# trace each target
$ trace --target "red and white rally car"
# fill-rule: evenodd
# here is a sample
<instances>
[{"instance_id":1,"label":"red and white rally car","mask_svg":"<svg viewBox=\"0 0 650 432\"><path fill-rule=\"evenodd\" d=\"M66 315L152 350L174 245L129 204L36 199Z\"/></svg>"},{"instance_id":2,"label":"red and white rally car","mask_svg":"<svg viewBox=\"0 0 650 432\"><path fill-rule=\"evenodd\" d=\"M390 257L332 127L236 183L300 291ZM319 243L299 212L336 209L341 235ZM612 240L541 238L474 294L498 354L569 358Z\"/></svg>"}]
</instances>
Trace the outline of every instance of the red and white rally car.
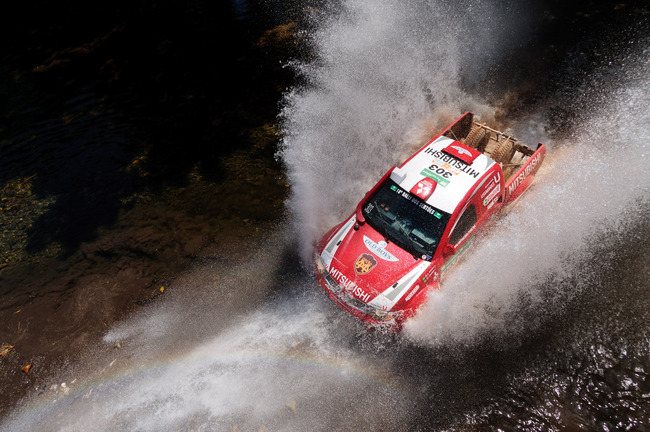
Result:
<instances>
[{"instance_id":1,"label":"red and white rally car","mask_svg":"<svg viewBox=\"0 0 650 432\"><path fill-rule=\"evenodd\" d=\"M449 267L473 241L476 235L496 213L518 198L530 185L545 156L546 150L541 142L535 151L521 144L513 137L476 122L472 113L467 112L398 167L392 167L358 204L356 210L349 218L330 230L318 244L316 262L318 282L336 303L371 327L382 327L396 331L400 330L404 321L415 314L432 290L438 289L441 277Z\"/></svg>"}]
</instances>

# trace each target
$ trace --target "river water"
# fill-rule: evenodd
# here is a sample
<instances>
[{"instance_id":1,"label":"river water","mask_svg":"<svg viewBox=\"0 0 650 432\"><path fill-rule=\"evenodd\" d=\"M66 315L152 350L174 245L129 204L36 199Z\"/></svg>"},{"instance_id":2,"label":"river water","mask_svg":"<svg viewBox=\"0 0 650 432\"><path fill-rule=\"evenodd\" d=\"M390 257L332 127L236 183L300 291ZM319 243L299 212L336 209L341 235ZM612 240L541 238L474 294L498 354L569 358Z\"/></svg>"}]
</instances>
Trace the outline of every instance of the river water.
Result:
<instances>
[{"instance_id":1,"label":"river water","mask_svg":"<svg viewBox=\"0 0 650 432\"><path fill-rule=\"evenodd\" d=\"M232 23L248 22L256 9L269 18L268 27L298 19L297 27L275 27L299 32L302 49L282 60L294 76L277 109L279 142L275 148L283 170L278 188L263 189L266 182L240 167L247 164L276 176L273 157L261 161L245 156L270 150L240 143L216 154L198 145L169 155L170 145L192 126L204 129L203 146L223 128L233 133L218 136L228 143L238 134L228 126L242 111L225 111L206 122L193 120L220 95L204 73L192 72L189 81L163 72L161 88L152 90L156 102L169 100L163 90L179 79L183 104L167 104L163 122L179 119L158 138L170 136L159 157L140 141L141 136L113 126L136 127L141 121L115 122L112 115L87 113L89 97L70 101L72 113L102 122L105 142L135 141L109 153L120 166L136 163L132 172L93 184L116 194L109 209L118 216L95 220L75 238L76 230L54 229L53 237L28 236L27 252L75 257L78 248L95 261L114 249L92 250L93 228L115 222L120 232L128 232L120 205L154 206L155 200L189 202L218 200L234 210L214 221L207 216L215 207L189 212L211 228L248 233L234 238L203 239L217 247L196 248L198 256L165 278L164 294L106 326L96 339L87 339L76 354L27 387L26 394L0 421L0 430L188 430L588 430L648 430L650 423L650 219L650 176L647 171L650 93L648 8L641 3L590 2L581 9L556 2L413 2L398 5L388 1L348 0L333 5L296 3L293 8L244 2L232 2ZM383 172L409 155L439 128L466 110L511 130L526 143L545 142L550 150L534 186L455 267L417 317L398 336L370 333L330 302L318 288L308 263L315 239L350 212L356 202ZM122 87L119 102L105 109L123 119L125 105L140 119L154 117L149 99ZM265 191L266 198L220 186L224 180L208 173L217 165L233 171L248 187ZM29 137L9 140L12 155L30 153L23 146L49 155L36 122ZM66 187L53 179L49 191L41 184L32 212L76 201L54 201ZM285 213L277 211L266 220L254 211L270 196L285 203ZM65 130L85 147L99 141L82 132L97 127ZM10 179L26 177L22 162L16 157ZM197 223L186 215L169 220L180 229ZM179 171L196 181L160 180ZM18 263L30 258L14 245L12 259ZM233 196L259 200L256 206L245 207ZM133 239L148 227L146 217L134 229ZM140 154L149 163L143 175L137 168ZM172 50L179 36L157 46ZM205 65L188 53L192 67ZM214 165L202 162L205 155L214 157ZM147 198L135 201L134 190ZM285 201L284 182L291 188ZM226 106L238 99L229 95Z\"/></svg>"}]
</instances>

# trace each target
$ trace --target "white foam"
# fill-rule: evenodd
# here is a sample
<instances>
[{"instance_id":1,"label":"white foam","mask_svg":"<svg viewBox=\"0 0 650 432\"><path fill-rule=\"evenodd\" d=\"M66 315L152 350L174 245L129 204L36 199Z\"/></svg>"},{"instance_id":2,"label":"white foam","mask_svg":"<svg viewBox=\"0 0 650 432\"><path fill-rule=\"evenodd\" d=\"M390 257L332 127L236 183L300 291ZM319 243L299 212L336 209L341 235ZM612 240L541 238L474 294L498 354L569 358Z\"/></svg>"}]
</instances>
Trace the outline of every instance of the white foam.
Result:
<instances>
[{"instance_id":1,"label":"white foam","mask_svg":"<svg viewBox=\"0 0 650 432\"><path fill-rule=\"evenodd\" d=\"M436 126L440 127L466 110L486 115L494 110L461 89L461 82L471 82L481 76L517 36L525 37L510 23L507 30L498 22L523 23L526 16L514 8L500 9L489 2L473 2L469 4L438 2L405 5L391 1L350 0L343 2L343 12L319 24L311 39L316 60L299 67L309 84L288 94L282 115L284 139L280 155L286 164L293 194L289 204L304 246L303 255L308 260L313 243L323 230L344 218L372 184L394 164L398 164L415 149L431 137ZM501 21L493 20L500 15Z\"/></svg>"}]
</instances>

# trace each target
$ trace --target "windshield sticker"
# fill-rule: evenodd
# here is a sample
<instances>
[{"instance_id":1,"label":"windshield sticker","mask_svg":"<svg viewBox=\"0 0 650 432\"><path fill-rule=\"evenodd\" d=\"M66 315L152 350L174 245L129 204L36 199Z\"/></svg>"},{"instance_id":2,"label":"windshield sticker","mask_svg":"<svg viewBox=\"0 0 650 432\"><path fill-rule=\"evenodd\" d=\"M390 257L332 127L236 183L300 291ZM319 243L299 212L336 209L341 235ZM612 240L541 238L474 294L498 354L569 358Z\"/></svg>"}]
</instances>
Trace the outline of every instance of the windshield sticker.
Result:
<instances>
[{"instance_id":1,"label":"windshield sticker","mask_svg":"<svg viewBox=\"0 0 650 432\"><path fill-rule=\"evenodd\" d=\"M432 215L433 215L439 219L442 215L437 212L434 208L425 202L420 198L413 196L404 190L398 188L393 185L390 189L394 191L399 195L405 199L409 200L423 210Z\"/></svg>"},{"instance_id":2,"label":"windshield sticker","mask_svg":"<svg viewBox=\"0 0 650 432\"><path fill-rule=\"evenodd\" d=\"M364 235L364 243L369 250L376 255L384 260L389 261L399 261L399 259L384 249L387 245L387 243L383 241L376 243L368 237ZM355 269L356 271L356 264Z\"/></svg>"},{"instance_id":3,"label":"windshield sticker","mask_svg":"<svg viewBox=\"0 0 650 432\"><path fill-rule=\"evenodd\" d=\"M407 192L404 190L396 188L397 189L393 189L397 194L408 200L410 200L411 199L411 195Z\"/></svg>"},{"instance_id":4,"label":"windshield sticker","mask_svg":"<svg viewBox=\"0 0 650 432\"><path fill-rule=\"evenodd\" d=\"M377 264L377 260L370 254L365 253L360 255L355 262L354 267L355 273L359 275L364 275L370 272Z\"/></svg>"},{"instance_id":5,"label":"windshield sticker","mask_svg":"<svg viewBox=\"0 0 650 432\"><path fill-rule=\"evenodd\" d=\"M421 203L416 203L419 207L420 208L428 213L434 215L435 217L435 213L437 213L433 207L423 202L419 202Z\"/></svg>"}]
</instances>

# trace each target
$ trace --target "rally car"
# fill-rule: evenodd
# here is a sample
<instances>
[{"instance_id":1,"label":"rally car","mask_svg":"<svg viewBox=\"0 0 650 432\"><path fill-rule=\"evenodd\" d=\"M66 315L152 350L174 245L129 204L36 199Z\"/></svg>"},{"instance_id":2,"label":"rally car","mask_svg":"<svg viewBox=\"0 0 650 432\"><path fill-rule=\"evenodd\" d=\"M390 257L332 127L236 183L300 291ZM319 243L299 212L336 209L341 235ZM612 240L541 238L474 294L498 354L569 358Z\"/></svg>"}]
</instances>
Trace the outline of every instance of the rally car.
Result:
<instances>
[{"instance_id":1,"label":"rally car","mask_svg":"<svg viewBox=\"0 0 650 432\"><path fill-rule=\"evenodd\" d=\"M472 242L489 220L528 189L545 156L546 148L541 142L533 151L512 136L475 121L473 113L467 112L421 148L400 166L391 168L357 205L356 210L344 221L327 232L318 244L316 254L316 274L320 285L337 304L372 328L380 327L399 332L405 320L413 316L432 290L438 289L442 275Z\"/></svg>"}]
</instances>

